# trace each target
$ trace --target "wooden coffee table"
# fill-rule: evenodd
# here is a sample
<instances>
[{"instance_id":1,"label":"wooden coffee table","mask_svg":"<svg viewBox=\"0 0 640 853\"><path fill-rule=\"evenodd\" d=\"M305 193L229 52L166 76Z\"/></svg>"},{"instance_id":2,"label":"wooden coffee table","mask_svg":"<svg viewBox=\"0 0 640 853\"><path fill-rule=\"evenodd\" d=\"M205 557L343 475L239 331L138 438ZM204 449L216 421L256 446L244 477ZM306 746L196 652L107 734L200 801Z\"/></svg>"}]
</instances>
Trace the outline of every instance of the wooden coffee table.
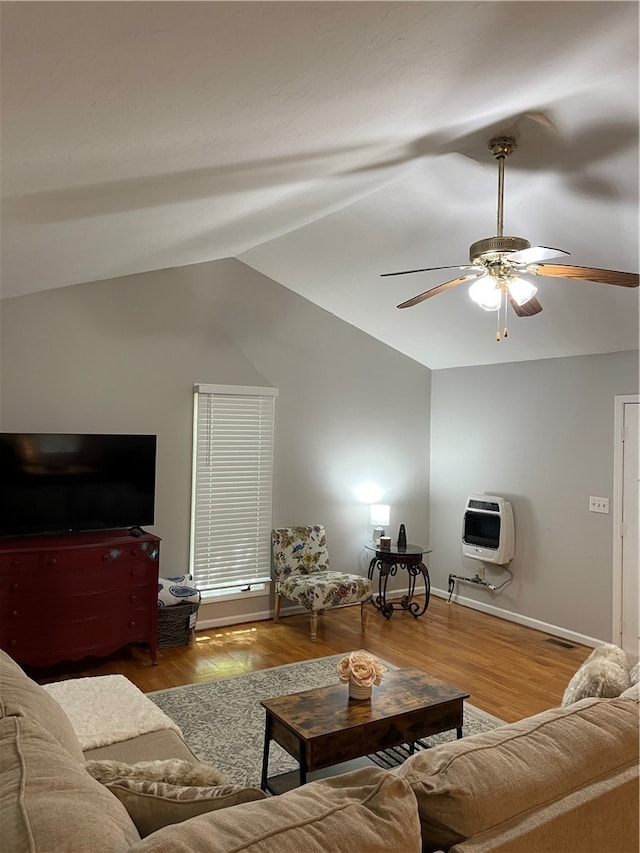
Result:
<instances>
[{"instance_id":1,"label":"wooden coffee table","mask_svg":"<svg viewBox=\"0 0 640 853\"><path fill-rule=\"evenodd\" d=\"M271 793L279 793L268 781L269 742L275 741L299 762L299 785L305 784L308 773L405 743L412 745L418 739L456 728L458 738L462 737L464 701L469 695L415 668L386 671L382 685L373 688L371 701L357 701L349 698L347 685L339 682L330 686L261 701L266 711L265 733L261 785L262 789Z\"/></svg>"}]
</instances>

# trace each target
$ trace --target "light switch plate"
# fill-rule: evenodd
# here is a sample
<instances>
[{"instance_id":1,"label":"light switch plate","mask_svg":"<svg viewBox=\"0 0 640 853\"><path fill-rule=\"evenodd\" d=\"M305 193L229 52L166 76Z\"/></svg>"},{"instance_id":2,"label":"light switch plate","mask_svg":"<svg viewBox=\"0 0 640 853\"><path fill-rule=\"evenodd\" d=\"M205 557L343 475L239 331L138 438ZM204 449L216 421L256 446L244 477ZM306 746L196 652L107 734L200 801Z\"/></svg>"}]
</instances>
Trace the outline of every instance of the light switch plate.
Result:
<instances>
[{"instance_id":1,"label":"light switch plate","mask_svg":"<svg viewBox=\"0 0 640 853\"><path fill-rule=\"evenodd\" d=\"M608 514L609 512L609 498L590 496L589 501L589 511L592 512Z\"/></svg>"}]
</instances>

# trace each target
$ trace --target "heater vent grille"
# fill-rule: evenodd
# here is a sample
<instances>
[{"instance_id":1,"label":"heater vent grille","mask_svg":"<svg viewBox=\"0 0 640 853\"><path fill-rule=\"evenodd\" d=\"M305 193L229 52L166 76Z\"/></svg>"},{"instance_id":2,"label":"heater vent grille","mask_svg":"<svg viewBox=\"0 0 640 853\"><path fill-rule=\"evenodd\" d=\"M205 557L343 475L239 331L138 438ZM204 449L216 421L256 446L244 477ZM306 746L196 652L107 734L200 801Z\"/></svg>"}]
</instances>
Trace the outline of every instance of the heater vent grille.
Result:
<instances>
[{"instance_id":1,"label":"heater vent grille","mask_svg":"<svg viewBox=\"0 0 640 853\"><path fill-rule=\"evenodd\" d=\"M578 647L566 641L551 637L544 640L544 642L558 646L568 650L572 650Z\"/></svg>"}]
</instances>

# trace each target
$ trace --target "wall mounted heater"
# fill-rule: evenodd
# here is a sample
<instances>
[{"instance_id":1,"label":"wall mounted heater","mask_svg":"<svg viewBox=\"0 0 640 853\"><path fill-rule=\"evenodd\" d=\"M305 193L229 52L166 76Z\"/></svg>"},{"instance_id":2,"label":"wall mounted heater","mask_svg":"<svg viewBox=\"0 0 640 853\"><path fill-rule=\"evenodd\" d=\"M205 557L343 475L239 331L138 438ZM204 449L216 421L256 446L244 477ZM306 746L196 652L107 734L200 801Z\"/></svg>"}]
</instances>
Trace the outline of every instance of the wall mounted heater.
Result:
<instances>
[{"instance_id":1,"label":"wall mounted heater","mask_svg":"<svg viewBox=\"0 0 640 853\"><path fill-rule=\"evenodd\" d=\"M513 559L515 540L513 514L511 504L502 497L486 495L470 495L467 500L463 519L462 542L463 556L498 565L506 565Z\"/></svg>"}]
</instances>

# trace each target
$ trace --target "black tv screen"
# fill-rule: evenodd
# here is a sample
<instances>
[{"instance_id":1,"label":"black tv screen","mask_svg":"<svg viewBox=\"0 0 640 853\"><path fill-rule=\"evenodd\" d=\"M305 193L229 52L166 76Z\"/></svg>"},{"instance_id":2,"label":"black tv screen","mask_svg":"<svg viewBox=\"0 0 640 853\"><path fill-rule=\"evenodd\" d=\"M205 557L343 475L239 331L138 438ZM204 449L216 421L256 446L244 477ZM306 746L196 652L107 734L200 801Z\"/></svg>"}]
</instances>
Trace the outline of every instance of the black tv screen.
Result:
<instances>
[{"instance_id":1,"label":"black tv screen","mask_svg":"<svg viewBox=\"0 0 640 853\"><path fill-rule=\"evenodd\" d=\"M127 528L153 524L155 499L156 435L0 433L0 535L17 535L53 532Z\"/></svg>"}]
</instances>

